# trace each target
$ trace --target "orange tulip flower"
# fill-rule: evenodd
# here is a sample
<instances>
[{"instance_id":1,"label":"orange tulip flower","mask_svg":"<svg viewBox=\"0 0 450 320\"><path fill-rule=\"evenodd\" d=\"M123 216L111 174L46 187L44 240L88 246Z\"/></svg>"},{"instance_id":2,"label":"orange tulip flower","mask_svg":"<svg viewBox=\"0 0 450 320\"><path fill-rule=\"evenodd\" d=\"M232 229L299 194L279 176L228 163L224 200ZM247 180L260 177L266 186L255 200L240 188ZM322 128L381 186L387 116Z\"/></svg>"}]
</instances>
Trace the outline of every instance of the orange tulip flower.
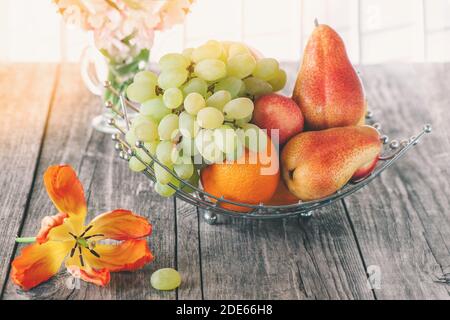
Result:
<instances>
[{"instance_id":1,"label":"orange tulip flower","mask_svg":"<svg viewBox=\"0 0 450 320\"><path fill-rule=\"evenodd\" d=\"M110 282L110 272L139 269L154 258L144 237L149 236L152 230L151 224L144 218L127 210L119 209L99 215L85 226L85 220L87 209L83 188L73 168L67 165L50 166L44 174L44 183L49 196L60 213L45 217L42 221L41 228L36 238L36 242L24 248L21 253L12 263L11 279L24 290L28 290L53 277L59 270L61 265L65 260L65 266L69 272L85 281L104 286ZM103 244L98 242L105 239L120 240L118 244Z\"/></svg>"}]
</instances>

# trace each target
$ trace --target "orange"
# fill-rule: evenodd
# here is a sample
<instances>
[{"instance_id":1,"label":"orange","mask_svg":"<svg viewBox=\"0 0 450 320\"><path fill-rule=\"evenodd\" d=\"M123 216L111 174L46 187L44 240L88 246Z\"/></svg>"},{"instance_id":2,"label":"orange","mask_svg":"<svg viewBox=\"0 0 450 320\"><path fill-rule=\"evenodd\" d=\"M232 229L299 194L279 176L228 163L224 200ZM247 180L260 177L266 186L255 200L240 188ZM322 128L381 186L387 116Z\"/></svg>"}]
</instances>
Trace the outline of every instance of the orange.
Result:
<instances>
[{"instance_id":1,"label":"orange","mask_svg":"<svg viewBox=\"0 0 450 320\"><path fill-rule=\"evenodd\" d=\"M213 164L205 168L201 172L201 179L202 185L205 191L217 197L224 197L225 199L247 204L257 205L261 203L267 203L272 197L277 187L280 177L279 163L278 154L270 140L268 138L268 150L257 154L247 149L241 159L233 162L217 164ZM221 203L221 207L231 210L242 212L247 212L252 209L226 203Z\"/></svg>"}]
</instances>

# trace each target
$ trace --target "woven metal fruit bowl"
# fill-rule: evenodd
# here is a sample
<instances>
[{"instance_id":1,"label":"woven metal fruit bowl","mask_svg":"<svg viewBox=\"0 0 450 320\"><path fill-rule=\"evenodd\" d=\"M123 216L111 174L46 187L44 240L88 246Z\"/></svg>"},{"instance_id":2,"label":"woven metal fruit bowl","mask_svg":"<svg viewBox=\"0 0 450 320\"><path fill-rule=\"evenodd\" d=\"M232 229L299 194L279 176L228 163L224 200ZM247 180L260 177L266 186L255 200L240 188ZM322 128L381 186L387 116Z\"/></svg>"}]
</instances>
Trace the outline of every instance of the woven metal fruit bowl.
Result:
<instances>
[{"instance_id":1,"label":"woven metal fruit bowl","mask_svg":"<svg viewBox=\"0 0 450 320\"><path fill-rule=\"evenodd\" d=\"M246 219L277 219L295 216L308 217L312 215L313 210L329 205L355 192L375 179L379 174L392 165L416 145L424 135L431 132L431 125L426 124L418 134L407 139L389 141L389 137L385 135L380 135L383 147L377 166L370 174L361 180L348 183L334 194L318 200L310 201L300 201L294 204L274 206L261 204L255 205L241 203L215 196L192 184L185 180L181 179L169 168L162 163L139 141L133 146L126 142L125 136L131 125L129 113L139 112L138 107L117 92L114 93L120 97L120 110L107 103L106 107L116 114L115 118L110 119L109 124L119 131L111 136L115 144L115 149L119 151L119 157L129 162L132 157L136 157L146 168L141 172L154 182L156 181L153 165L155 162L163 168L179 182L179 187L169 182L169 186L176 190L175 196L182 200L194 205L199 208L203 209L204 217L208 223L213 224L217 221L217 215L223 215ZM381 125L373 120L372 112L368 111L366 115L367 123L381 132ZM235 211L222 207L225 203L244 208L247 213ZM137 153L139 148L153 161L146 163ZM185 190L190 189L191 193Z\"/></svg>"}]
</instances>

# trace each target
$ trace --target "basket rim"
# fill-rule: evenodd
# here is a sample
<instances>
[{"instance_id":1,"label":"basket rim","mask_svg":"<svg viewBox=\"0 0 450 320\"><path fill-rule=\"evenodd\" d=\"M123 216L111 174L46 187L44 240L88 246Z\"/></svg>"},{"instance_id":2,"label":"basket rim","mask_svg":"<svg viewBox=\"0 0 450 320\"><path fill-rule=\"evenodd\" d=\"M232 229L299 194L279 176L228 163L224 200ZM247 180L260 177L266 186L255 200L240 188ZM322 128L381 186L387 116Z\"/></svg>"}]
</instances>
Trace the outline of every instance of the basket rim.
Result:
<instances>
[{"instance_id":1,"label":"basket rim","mask_svg":"<svg viewBox=\"0 0 450 320\"><path fill-rule=\"evenodd\" d=\"M155 181L153 169L151 169L153 162L159 165L180 182L180 187L171 183L167 184L175 190L175 196L198 207L214 211L221 214L233 216L252 218L260 217L269 219L274 218L286 217L317 209L335 202L357 191L372 181L382 172L403 156L414 146L415 146L424 134L429 133L428 125L427 124L419 134L406 141L405 140L396 148L392 141L390 145L391 154L379 156L379 160L384 161L374 169L369 175L358 181L348 183L333 194L320 199L309 201L300 201L298 203L283 205L277 205L253 204L243 203L216 196L200 188L193 185L187 180L179 178L173 171L151 154L141 141L136 142L136 147L142 149L152 160L151 164L146 163L135 151L130 145L128 156L131 158L133 156L137 158L146 168L144 172L151 180ZM221 203L231 204L240 207L249 208L250 212L240 212L221 207ZM197 193L197 197L181 189L185 186L192 188ZM214 199L213 201L207 200L207 198ZM271 211L282 211L272 213Z\"/></svg>"}]
</instances>

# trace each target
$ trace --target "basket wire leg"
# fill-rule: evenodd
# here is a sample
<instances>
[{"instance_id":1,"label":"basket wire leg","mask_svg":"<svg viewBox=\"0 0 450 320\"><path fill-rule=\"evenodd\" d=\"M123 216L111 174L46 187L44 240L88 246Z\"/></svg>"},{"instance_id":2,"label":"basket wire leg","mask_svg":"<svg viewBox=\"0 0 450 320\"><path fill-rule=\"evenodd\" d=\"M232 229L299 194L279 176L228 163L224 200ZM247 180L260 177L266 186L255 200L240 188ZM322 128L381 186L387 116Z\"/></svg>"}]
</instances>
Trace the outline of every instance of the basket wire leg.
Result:
<instances>
[{"instance_id":1,"label":"basket wire leg","mask_svg":"<svg viewBox=\"0 0 450 320\"><path fill-rule=\"evenodd\" d=\"M304 212L301 212L299 216L303 219L305 220L309 220L309 218L311 218L313 214L313 211L308 211Z\"/></svg>"},{"instance_id":2,"label":"basket wire leg","mask_svg":"<svg viewBox=\"0 0 450 320\"><path fill-rule=\"evenodd\" d=\"M217 214L209 210L205 210L203 209L199 211L202 212L203 217L206 223L210 224L208 225L213 225L217 224L218 220L218 218Z\"/></svg>"}]
</instances>

